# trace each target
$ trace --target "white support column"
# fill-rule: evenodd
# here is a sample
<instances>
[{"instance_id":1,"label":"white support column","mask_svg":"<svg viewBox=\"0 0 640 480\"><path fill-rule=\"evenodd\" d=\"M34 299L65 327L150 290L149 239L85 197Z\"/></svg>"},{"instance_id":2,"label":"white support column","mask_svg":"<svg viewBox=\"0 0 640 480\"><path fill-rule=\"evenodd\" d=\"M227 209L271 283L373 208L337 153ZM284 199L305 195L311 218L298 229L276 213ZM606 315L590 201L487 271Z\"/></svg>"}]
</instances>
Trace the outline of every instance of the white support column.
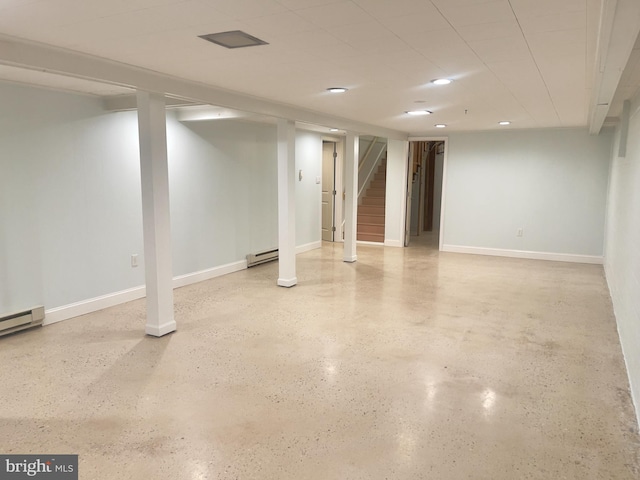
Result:
<instances>
[{"instance_id":1,"label":"white support column","mask_svg":"<svg viewBox=\"0 0 640 480\"><path fill-rule=\"evenodd\" d=\"M163 95L137 91L137 96L143 217L144 251L146 286L147 321L145 330L147 334L159 337L176 330L174 315L172 275L172 257L167 152L165 99Z\"/></svg>"},{"instance_id":2,"label":"white support column","mask_svg":"<svg viewBox=\"0 0 640 480\"><path fill-rule=\"evenodd\" d=\"M349 131L346 136L345 176L344 180L345 186L345 220L344 243L344 256L343 258L345 262L354 262L357 260L356 247L357 225L357 206L358 176L359 146L359 136Z\"/></svg>"},{"instance_id":3,"label":"white support column","mask_svg":"<svg viewBox=\"0 0 640 480\"><path fill-rule=\"evenodd\" d=\"M291 287L297 284L296 270L295 229L295 122L285 119L278 119L277 126L277 132L278 142L277 146L278 164L278 213L279 235L279 276L277 284L283 287Z\"/></svg>"}]
</instances>

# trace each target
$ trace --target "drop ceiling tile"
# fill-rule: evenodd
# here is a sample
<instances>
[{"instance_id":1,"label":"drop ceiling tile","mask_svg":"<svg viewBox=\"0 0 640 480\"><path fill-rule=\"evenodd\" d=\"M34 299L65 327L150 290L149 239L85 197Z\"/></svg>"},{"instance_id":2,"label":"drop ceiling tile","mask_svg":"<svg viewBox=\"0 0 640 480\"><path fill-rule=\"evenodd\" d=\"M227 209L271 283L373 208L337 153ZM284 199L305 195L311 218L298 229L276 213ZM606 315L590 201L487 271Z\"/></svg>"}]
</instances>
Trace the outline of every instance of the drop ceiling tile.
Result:
<instances>
[{"instance_id":1,"label":"drop ceiling tile","mask_svg":"<svg viewBox=\"0 0 640 480\"><path fill-rule=\"evenodd\" d=\"M315 7L326 6L338 3L346 3L351 0L277 0L280 4L293 11Z\"/></svg>"},{"instance_id":2,"label":"drop ceiling tile","mask_svg":"<svg viewBox=\"0 0 640 480\"><path fill-rule=\"evenodd\" d=\"M315 48L321 48L327 46L340 44L344 45L345 43L340 41L339 39L325 30L319 28L312 31L295 33L283 32L276 37L280 41L294 43L304 49Z\"/></svg>"},{"instance_id":3,"label":"drop ceiling tile","mask_svg":"<svg viewBox=\"0 0 640 480\"><path fill-rule=\"evenodd\" d=\"M463 26L480 24L484 23L507 22L514 20L514 15L508 0L499 0L486 3L476 3L461 5L452 4L447 0L433 0L443 16L456 28Z\"/></svg>"},{"instance_id":4,"label":"drop ceiling tile","mask_svg":"<svg viewBox=\"0 0 640 480\"><path fill-rule=\"evenodd\" d=\"M459 35L456 31L451 28L446 28L437 30L408 30L398 35L402 39L409 45L429 57L430 54L437 55L445 55L449 56L462 55L472 52L469 46Z\"/></svg>"},{"instance_id":5,"label":"drop ceiling tile","mask_svg":"<svg viewBox=\"0 0 640 480\"><path fill-rule=\"evenodd\" d=\"M527 38L531 50L536 58L576 56L581 55L584 59L586 52L586 39L583 28L573 30L562 30L528 35Z\"/></svg>"},{"instance_id":6,"label":"drop ceiling tile","mask_svg":"<svg viewBox=\"0 0 640 480\"><path fill-rule=\"evenodd\" d=\"M288 12L280 13L273 15L264 16L246 20L245 22L250 29L254 27L267 34L277 36L284 31L291 33L296 33L316 30L318 27L293 12Z\"/></svg>"},{"instance_id":7,"label":"drop ceiling tile","mask_svg":"<svg viewBox=\"0 0 640 480\"><path fill-rule=\"evenodd\" d=\"M332 4L327 6L314 7L298 10L297 9L296 13L310 22L324 28L329 28L337 26L371 22L375 19L352 1Z\"/></svg>"},{"instance_id":8,"label":"drop ceiling tile","mask_svg":"<svg viewBox=\"0 0 640 480\"><path fill-rule=\"evenodd\" d=\"M568 126L573 126L586 123L587 119L588 93L588 86L585 74L585 59L583 53L570 57L550 57L538 61L538 66L547 87L553 103L563 125Z\"/></svg>"},{"instance_id":9,"label":"drop ceiling tile","mask_svg":"<svg viewBox=\"0 0 640 480\"><path fill-rule=\"evenodd\" d=\"M464 40L468 42L491 39L517 36L522 35L521 30L515 18L509 21L486 23L473 25L463 26L456 29L457 31Z\"/></svg>"},{"instance_id":10,"label":"drop ceiling tile","mask_svg":"<svg viewBox=\"0 0 640 480\"><path fill-rule=\"evenodd\" d=\"M287 12L286 8L275 0L217 0L210 4L218 11L236 20L244 20L263 16L267 16Z\"/></svg>"},{"instance_id":11,"label":"drop ceiling tile","mask_svg":"<svg viewBox=\"0 0 640 480\"><path fill-rule=\"evenodd\" d=\"M348 58L352 58L360 55L360 51L353 47L343 42L339 43L306 48L305 51L313 55L318 58L326 60Z\"/></svg>"},{"instance_id":12,"label":"drop ceiling tile","mask_svg":"<svg viewBox=\"0 0 640 480\"><path fill-rule=\"evenodd\" d=\"M536 65L532 59L503 62L498 62L487 65L498 79L513 95L539 125L558 125L560 121L554 107L549 93L541 75Z\"/></svg>"},{"instance_id":13,"label":"drop ceiling tile","mask_svg":"<svg viewBox=\"0 0 640 480\"><path fill-rule=\"evenodd\" d=\"M537 17L543 17L551 14L560 15L566 13L572 13L585 11L587 7L587 0L534 0L509 0L518 18Z\"/></svg>"},{"instance_id":14,"label":"drop ceiling tile","mask_svg":"<svg viewBox=\"0 0 640 480\"><path fill-rule=\"evenodd\" d=\"M432 15L425 16L415 15L402 15L394 17L380 19L380 22L393 32L400 36L412 32L420 32L430 30L436 30L450 28L449 23L437 11Z\"/></svg>"},{"instance_id":15,"label":"drop ceiling tile","mask_svg":"<svg viewBox=\"0 0 640 480\"><path fill-rule=\"evenodd\" d=\"M543 33L561 30L567 30L580 29L585 30L587 18L586 11L579 11L570 13L546 15L542 16L520 18L519 22L522 29L525 34Z\"/></svg>"},{"instance_id":16,"label":"drop ceiling tile","mask_svg":"<svg viewBox=\"0 0 640 480\"><path fill-rule=\"evenodd\" d=\"M432 2L439 7L441 5L447 5L454 8L460 8L464 7L477 6L483 4L495 2L497 0L432 0Z\"/></svg>"},{"instance_id":17,"label":"drop ceiling tile","mask_svg":"<svg viewBox=\"0 0 640 480\"><path fill-rule=\"evenodd\" d=\"M354 0L357 4L371 15L383 21L400 16L419 16L429 22L431 16L439 15L437 10L431 2L422 0L396 0L392 1L386 0Z\"/></svg>"},{"instance_id":18,"label":"drop ceiling tile","mask_svg":"<svg viewBox=\"0 0 640 480\"><path fill-rule=\"evenodd\" d=\"M393 35L378 22L376 20L356 24L332 26L325 29L340 40L350 44L366 42L375 39L388 37Z\"/></svg>"},{"instance_id":19,"label":"drop ceiling tile","mask_svg":"<svg viewBox=\"0 0 640 480\"><path fill-rule=\"evenodd\" d=\"M368 24L357 24L359 25L343 26L333 28L329 31L342 41L363 53L367 53L372 51L383 52L398 52L410 48L407 44L391 32L379 26L372 25L371 28L360 29L361 26L370 25Z\"/></svg>"},{"instance_id":20,"label":"drop ceiling tile","mask_svg":"<svg viewBox=\"0 0 640 480\"><path fill-rule=\"evenodd\" d=\"M494 38L469 42L469 45L483 62L488 63L502 62L519 60L530 56L529 49L522 35L513 35L515 36L500 38Z\"/></svg>"}]
</instances>

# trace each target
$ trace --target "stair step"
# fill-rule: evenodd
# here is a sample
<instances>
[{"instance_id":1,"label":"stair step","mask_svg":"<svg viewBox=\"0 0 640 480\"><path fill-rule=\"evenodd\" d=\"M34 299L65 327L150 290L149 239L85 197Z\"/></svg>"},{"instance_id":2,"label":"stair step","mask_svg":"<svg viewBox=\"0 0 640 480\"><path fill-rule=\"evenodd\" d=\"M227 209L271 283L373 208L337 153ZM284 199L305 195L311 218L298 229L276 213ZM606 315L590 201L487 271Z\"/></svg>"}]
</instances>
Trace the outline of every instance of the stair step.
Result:
<instances>
[{"instance_id":1,"label":"stair step","mask_svg":"<svg viewBox=\"0 0 640 480\"><path fill-rule=\"evenodd\" d=\"M362 241L376 242L380 243L384 243L384 235L375 234L359 233L357 235L357 240Z\"/></svg>"},{"instance_id":2,"label":"stair step","mask_svg":"<svg viewBox=\"0 0 640 480\"><path fill-rule=\"evenodd\" d=\"M386 189L386 181L382 180L374 180L369 184L369 188L373 188Z\"/></svg>"},{"instance_id":3,"label":"stair step","mask_svg":"<svg viewBox=\"0 0 640 480\"><path fill-rule=\"evenodd\" d=\"M359 224L366 224L385 225L385 214L380 215L372 214L363 214L358 211L357 222Z\"/></svg>"},{"instance_id":4,"label":"stair step","mask_svg":"<svg viewBox=\"0 0 640 480\"><path fill-rule=\"evenodd\" d=\"M368 215L385 215L385 208L383 204L383 206L369 205L363 205L365 204L358 206L358 214L363 213L361 214Z\"/></svg>"},{"instance_id":5,"label":"stair step","mask_svg":"<svg viewBox=\"0 0 640 480\"><path fill-rule=\"evenodd\" d=\"M373 197L365 196L362 201L362 205L365 206L380 206L384 207L385 205L385 198L383 197Z\"/></svg>"},{"instance_id":6,"label":"stair step","mask_svg":"<svg viewBox=\"0 0 640 480\"><path fill-rule=\"evenodd\" d=\"M385 189L377 188L368 188L366 192L366 196L369 197L382 197L384 198L386 193Z\"/></svg>"},{"instance_id":7,"label":"stair step","mask_svg":"<svg viewBox=\"0 0 640 480\"><path fill-rule=\"evenodd\" d=\"M384 235L385 227L384 225L379 225L364 223L358 223L357 228L357 233L371 233Z\"/></svg>"}]
</instances>

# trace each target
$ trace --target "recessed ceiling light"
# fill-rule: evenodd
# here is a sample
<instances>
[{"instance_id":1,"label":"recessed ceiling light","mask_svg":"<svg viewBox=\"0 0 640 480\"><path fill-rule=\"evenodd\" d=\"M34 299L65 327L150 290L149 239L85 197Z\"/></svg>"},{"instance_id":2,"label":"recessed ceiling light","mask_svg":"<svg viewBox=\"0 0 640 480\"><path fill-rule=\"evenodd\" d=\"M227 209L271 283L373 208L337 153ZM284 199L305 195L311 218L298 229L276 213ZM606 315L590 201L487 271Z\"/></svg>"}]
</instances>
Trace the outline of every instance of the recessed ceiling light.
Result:
<instances>
[{"instance_id":1,"label":"recessed ceiling light","mask_svg":"<svg viewBox=\"0 0 640 480\"><path fill-rule=\"evenodd\" d=\"M413 110L411 111L410 111L405 112L409 115L415 116L428 115L432 114L432 112L427 110Z\"/></svg>"},{"instance_id":2,"label":"recessed ceiling light","mask_svg":"<svg viewBox=\"0 0 640 480\"><path fill-rule=\"evenodd\" d=\"M331 93L344 93L348 91L348 89L343 87L333 87L326 89Z\"/></svg>"},{"instance_id":3,"label":"recessed ceiling light","mask_svg":"<svg viewBox=\"0 0 640 480\"><path fill-rule=\"evenodd\" d=\"M506 125L510 125L511 122L509 121L501 121L500 120L499 125L505 126Z\"/></svg>"},{"instance_id":4,"label":"recessed ceiling light","mask_svg":"<svg viewBox=\"0 0 640 480\"><path fill-rule=\"evenodd\" d=\"M435 127L438 128L444 128L448 125L444 124L436 124Z\"/></svg>"},{"instance_id":5,"label":"recessed ceiling light","mask_svg":"<svg viewBox=\"0 0 640 480\"><path fill-rule=\"evenodd\" d=\"M230 49L264 45L268 45L268 43L258 38L239 30L230 31L201 35L198 37L203 39Z\"/></svg>"},{"instance_id":6,"label":"recessed ceiling light","mask_svg":"<svg viewBox=\"0 0 640 480\"><path fill-rule=\"evenodd\" d=\"M436 85L447 85L453 82L452 81L452 80L445 78L438 78L440 79L435 79L430 82Z\"/></svg>"},{"instance_id":7,"label":"recessed ceiling light","mask_svg":"<svg viewBox=\"0 0 640 480\"><path fill-rule=\"evenodd\" d=\"M337 132L340 130L336 128L332 128L331 127L330 132Z\"/></svg>"}]
</instances>

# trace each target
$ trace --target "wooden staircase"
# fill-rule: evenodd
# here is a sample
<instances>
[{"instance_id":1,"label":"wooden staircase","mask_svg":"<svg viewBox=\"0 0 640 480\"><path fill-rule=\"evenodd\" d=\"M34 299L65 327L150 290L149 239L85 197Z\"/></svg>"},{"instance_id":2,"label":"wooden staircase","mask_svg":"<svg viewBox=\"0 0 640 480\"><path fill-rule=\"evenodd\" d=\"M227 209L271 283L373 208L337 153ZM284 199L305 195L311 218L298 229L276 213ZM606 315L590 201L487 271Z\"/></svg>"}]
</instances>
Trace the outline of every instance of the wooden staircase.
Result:
<instances>
[{"instance_id":1,"label":"wooden staircase","mask_svg":"<svg viewBox=\"0 0 640 480\"><path fill-rule=\"evenodd\" d=\"M386 182L386 159L384 159L379 166L370 185L363 195L361 203L358 207L357 224L357 240L364 241L384 243L385 233L385 204Z\"/></svg>"}]
</instances>

